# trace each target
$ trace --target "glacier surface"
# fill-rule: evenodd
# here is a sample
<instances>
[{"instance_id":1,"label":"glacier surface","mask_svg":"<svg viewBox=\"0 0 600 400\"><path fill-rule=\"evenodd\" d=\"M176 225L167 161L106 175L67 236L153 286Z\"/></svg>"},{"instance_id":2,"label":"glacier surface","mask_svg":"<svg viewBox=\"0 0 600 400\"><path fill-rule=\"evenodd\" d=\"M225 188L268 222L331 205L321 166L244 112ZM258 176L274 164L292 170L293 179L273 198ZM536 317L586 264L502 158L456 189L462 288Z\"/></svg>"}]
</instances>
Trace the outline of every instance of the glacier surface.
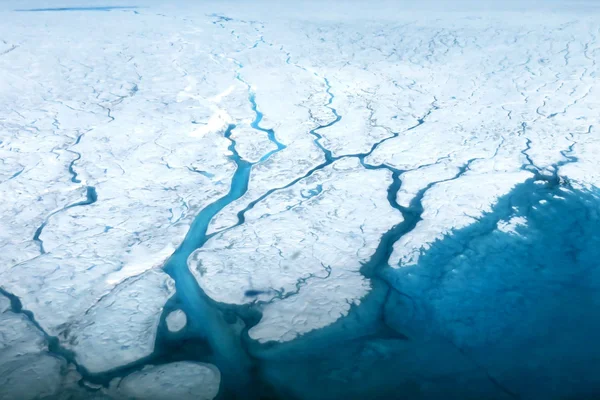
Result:
<instances>
[{"instance_id":1,"label":"glacier surface","mask_svg":"<svg viewBox=\"0 0 600 400\"><path fill-rule=\"evenodd\" d=\"M538 2L412 1L248 2L90 2L25 0L0 3L0 378L0 399L528 399L588 399L600 396L600 351L594 342L600 333L600 187L599 6L592 1L547 0Z\"/></svg>"}]
</instances>

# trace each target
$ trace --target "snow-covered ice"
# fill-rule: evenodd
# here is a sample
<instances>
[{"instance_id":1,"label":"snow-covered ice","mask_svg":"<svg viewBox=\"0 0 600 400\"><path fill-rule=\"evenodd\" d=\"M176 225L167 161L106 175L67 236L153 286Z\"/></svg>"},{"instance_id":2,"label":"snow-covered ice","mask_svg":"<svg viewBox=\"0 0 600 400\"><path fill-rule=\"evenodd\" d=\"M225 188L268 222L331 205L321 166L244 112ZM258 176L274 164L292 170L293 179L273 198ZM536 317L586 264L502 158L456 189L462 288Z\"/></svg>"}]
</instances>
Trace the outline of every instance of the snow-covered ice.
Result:
<instances>
[{"instance_id":1,"label":"snow-covered ice","mask_svg":"<svg viewBox=\"0 0 600 400\"><path fill-rule=\"evenodd\" d=\"M371 285L360 273L361 263L366 261L375 250L382 234L403 220L401 214L388 204L386 188L391 184L390 172L386 170L368 170L360 167L358 159L344 159L334 163L287 189L278 191L259 203L248 213L244 224L215 236L202 248L196 251L189 260L190 268L205 293L217 301L233 304L245 304L256 300L265 301L262 320L249 331L250 336L261 341L276 340L289 341L298 335L327 325L347 314L352 303L358 304Z\"/></svg>"},{"instance_id":2,"label":"snow-covered ice","mask_svg":"<svg viewBox=\"0 0 600 400\"><path fill-rule=\"evenodd\" d=\"M76 360L91 373L102 372L126 365L148 356L153 352L157 329L164 304L174 292L173 282L169 275L153 270L130 279L117 287L100 300L79 319L61 327L59 338L63 339L65 347L74 351Z\"/></svg>"},{"instance_id":3,"label":"snow-covered ice","mask_svg":"<svg viewBox=\"0 0 600 400\"><path fill-rule=\"evenodd\" d=\"M0 3L0 398L251 398L396 398L400 392L411 398L580 398L600 392L600 365L576 343L592 342L600 330L592 309L597 305L596 224L599 187L599 7L592 1L547 0L539 2L412 1L246 2L237 1L104 3L67 0L60 4L29 0ZM511 347L520 349L519 366L504 356ZM554 321L561 327L551 334L543 333ZM586 329L565 329L584 322Z\"/></svg>"},{"instance_id":4,"label":"snow-covered ice","mask_svg":"<svg viewBox=\"0 0 600 400\"><path fill-rule=\"evenodd\" d=\"M34 399L40 396L50 396L57 393L61 385L61 370L67 366L65 361L51 355L47 351L47 342L42 334L28 319L25 315L12 312L9 299L0 294L0 398L10 400Z\"/></svg>"},{"instance_id":5,"label":"snow-covered ice","mask_svg":"<svg viewBox=\"0 0 600 400\"><path fill-rule=\"evenodd\" d=\"M218 369L209 364L186 362L175 362L159 366L149 366L140 371L127 376L116 384L112 394L116 398L148 400L161 400L169 398L175 398L185 400L212 400L218 395L220 376Z\"/></svg>"}]
</instances>

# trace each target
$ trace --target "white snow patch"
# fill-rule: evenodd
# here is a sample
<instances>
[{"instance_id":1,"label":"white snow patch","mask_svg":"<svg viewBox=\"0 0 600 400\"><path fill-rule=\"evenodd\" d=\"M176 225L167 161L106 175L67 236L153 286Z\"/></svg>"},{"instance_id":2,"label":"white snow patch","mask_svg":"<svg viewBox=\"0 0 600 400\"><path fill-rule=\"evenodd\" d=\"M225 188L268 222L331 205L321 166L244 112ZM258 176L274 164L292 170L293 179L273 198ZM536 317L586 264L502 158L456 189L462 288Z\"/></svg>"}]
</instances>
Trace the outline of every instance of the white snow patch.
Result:
<instances>
[{"instance_id":1,"label":"white snow patch","mask_svg":"<svg viewBox=\"0 0 600 400\"><path fill-rule=\"evenodd\" d=\"M220 371L214 366L209 364L190 362L176 362L168 364L153 366L148 366L140 371L132 373L121 380L115 382L113 390L115 397L139 400L159 400L170 399L193 400L212 400L218 395L220 381Z\"/></svg>"}]
</instances>

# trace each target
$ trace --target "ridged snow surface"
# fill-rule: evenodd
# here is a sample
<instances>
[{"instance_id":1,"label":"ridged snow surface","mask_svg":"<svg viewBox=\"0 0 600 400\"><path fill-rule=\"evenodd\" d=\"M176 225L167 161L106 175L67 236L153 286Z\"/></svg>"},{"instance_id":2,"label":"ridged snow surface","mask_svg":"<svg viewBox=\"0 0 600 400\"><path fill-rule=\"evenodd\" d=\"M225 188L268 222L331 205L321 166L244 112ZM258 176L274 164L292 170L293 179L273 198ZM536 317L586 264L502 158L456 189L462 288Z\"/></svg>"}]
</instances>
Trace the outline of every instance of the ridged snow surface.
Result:
<instances>
[{"instance_id":1,"label":"ridged snow surface","mask_svg":"<svg viewBox=\"0 0 600 400\"><path fill-rule=\"evenodd\" d=\"M600 6L593 1L548 0L536 2L355 1L257 2L230 1L117 3L25 0L0 3L0 399L446 399L600 399L600 202Z\"/></svg>"}]
</instances>

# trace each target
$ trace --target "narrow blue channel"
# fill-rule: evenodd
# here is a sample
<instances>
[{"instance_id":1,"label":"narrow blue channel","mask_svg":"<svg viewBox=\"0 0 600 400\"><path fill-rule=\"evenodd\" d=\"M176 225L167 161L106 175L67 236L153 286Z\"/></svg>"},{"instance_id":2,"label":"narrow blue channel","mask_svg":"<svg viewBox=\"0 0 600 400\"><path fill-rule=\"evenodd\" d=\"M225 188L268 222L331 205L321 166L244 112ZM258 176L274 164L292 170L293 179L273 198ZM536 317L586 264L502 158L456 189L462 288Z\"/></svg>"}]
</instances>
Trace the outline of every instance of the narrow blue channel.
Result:
<instances>
[{"instance_id":1,"label":"narrow blue channel","mask_svg":"<svg viewBox=\"0 0 600 400\"><path fill-rule=\"evenodd\" d=\"M207 239L206 233L210 222L214 216L229 204L242 196L247 190L252 164L241 158L236 149L236 141L230 138L235 125L230 125L223 136L231 141L229 149L232 153L230 159L236 163L236 170L232 178L230 190L226 195L204 208L194 220L183 242L166 263L164 269L176 281L177 299L181 307L188 317L189 329L206 340L215 354L215 362L222 374L224 383L227 387L224 393L238 393L244 391L247 384L248 376L247 357L238 338L231 332L232 328L221 312L204 293L191 273L187 265L187 261L192 252L203 246Z\"/></svg>"},{"instance_id":2,"label":"narrow blue channel","mask_svg":"<svg viewBox=\"0 0 600 400\"><path fill-rule=\"evenodd\" d=\"M140 8L137 6L84 6L80 7L67 7L45 8L19 9L15 9L14 11L23 12L55 12L78 11L105 11L120 10L135 9Z\"/></svg>"},{"instance_id":3,"label":"narrow blue channel","mask_svg":"<svg viewBox=\"0 0 600 400\"><path fill-rule=\"evenodd\" d=\"M251 104L251 107L255 114L255 118L251 125L253 129L261 131L267 134L268 138L271 142L275 144L276 149L272 150L261 157L260 162L262 162L269 158L271 155L286 148L286 146L277 140L275 133L273 129L267 129L263 128L259 125L263 118L263 113L259 111L256 101L254 92L250 92L249 96L249 100Z\"/></svg>"},{"instance_id":4,"label":"narrow blue channel","mask_svg":"<svg viewBox=\"0 0 600 400\"><path fill-rule=\"evenodd\" d=\"M331 86L328 80L324 79L326 86L326 91L329 97L326 107L330 109L333 114L335 118L330 122L324 125L322 125L310 131L310 134L317 138L314 141L314 142L324 154L327 162L330 163L334 161L331 151L321 144L322 135L319 134L318 131L330 127L340 121L342 117L338 113L336 109L331 106L335 97L331 90Z\"/></svg>"}]
</instances>

